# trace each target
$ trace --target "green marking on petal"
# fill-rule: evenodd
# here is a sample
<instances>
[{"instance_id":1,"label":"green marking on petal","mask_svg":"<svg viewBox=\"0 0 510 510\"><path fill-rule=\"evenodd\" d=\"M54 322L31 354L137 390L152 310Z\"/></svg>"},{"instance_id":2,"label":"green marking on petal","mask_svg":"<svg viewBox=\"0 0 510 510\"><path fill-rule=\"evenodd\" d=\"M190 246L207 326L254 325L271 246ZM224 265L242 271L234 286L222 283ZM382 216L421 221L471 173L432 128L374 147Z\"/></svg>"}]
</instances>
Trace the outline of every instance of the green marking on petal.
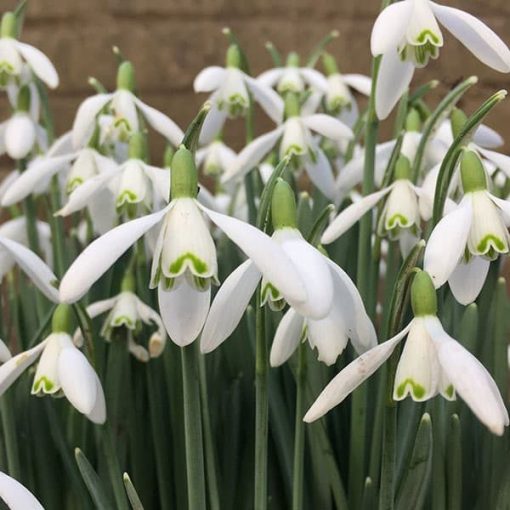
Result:
<instances>
[{"instance_id":1,"label":"green marking on petal","mask_svg":"<svg viewBox=\"0 0 510 510\"><path fill-rule=\"evenodd\" d=\"M38 380L34 382L32 389L32 394L47 393L51 393L55 388L55 383L50 380L47 377L43 376L38 379Z\"/></svg>"},{"instance_id":2,"label":"green marking on petal","mask_svg":"<svg viewBox=\"0 0 510 510\"><path fill-rule=\"evenodd\" d=\"M440 38L430 30L426 29L421 32L417 39L417 40L420 44L424 44L428 42L433 44L434 45L439 45L440 43Z\"/></svg>"},{"instance_id":3,"label":"green marking on petal","mask_svg":"<svg viewBox=\"0 0 510 510\"><path fill-rule=\"evenodd\" d=\"M386 229L389 230L393 229L397 227L404 227L408 226L410 222L409 222L408 218L401 214L397 213L390 218L386 221Z\"/></svg>"},{"instance_id":4,"label":"green marking on petal","mask_svg":"<svg viewBox=\"0 0 510 510\"><path fill-rule=\"evenodd\" d=\"M136 325L129 317L122 315L124 316L117 316L113 321L111 325L115 327L124 326L128 327L130 329L135 329Z\"/></svg>"},{"instance_id":5,"label":"green marking on petal","mask_svg":"<svg viewBox=\"0 0 510 510\"><path fill-rule=\"evenodd\" d=\"M453 385L450 384L444 391L444 394L450 399L454 399L455 395L455 391Z\"/></svg>"},{"instance_id":6,"label":"green marking on petal","mask_svg":"<svg viewBox=\"0 0 510 510\"><path fill-rule=\"evenodd\" d=\"M67 194L69 194L73 192L78 186L82 185L84 181L82 177L76 177L67 182L66 190Z\"/></svg>"},{"instance_id":7,"label":"green marking on petal","mask_svg":"<svg viewBox=\"0 0 510 510\"><path fill-rule=\"evenodd\" d=\"M421 400L425 395L426 391L424 387L416 382L410 378L405 379L397 388L396 393L399 398L403 398L407 390L408 385L412 396L414 400L415 399Z\"/></svg>"},{"instance_id":8,"label":"green marking on petal","mask_svg":"<svg viewBox=\"0 0 510 510\"><path fill-rule=\"evenodd\" d=\"M126 203L132 204L140 201L140 199L136 193L130 190L124 190L117 198L116 202L116 206L119 207L123 206Z\"/></svg>"},{"instance_id":9,"label":"green marking on petal","mask_svg":"<svg viewBox=\"0 0 510 510\"><path fill-rule=\"evenodd\" d=\"M202 260L192 253L189 252L182 255L178 258L170 265L169 270L170 273L176 275L182 273L184 267L187 261L189 262L188 266L189 266L193 274L197 276L204 275L208 270L208 265Z\"/></svg>"},{"instance_id":10,"label":"green marking on petal","mask_svg":"<svg viewBox=\"0 0 510 510\"><path fill-rule=\"evenodd\" d=\"M477 246L477 251L481 254L489 256L491 258L496 258L498 253L504 253L508 252L508 247L504 241L500 238L492 234L488 234L483 238Z\"/></svg>"}]
</instances>

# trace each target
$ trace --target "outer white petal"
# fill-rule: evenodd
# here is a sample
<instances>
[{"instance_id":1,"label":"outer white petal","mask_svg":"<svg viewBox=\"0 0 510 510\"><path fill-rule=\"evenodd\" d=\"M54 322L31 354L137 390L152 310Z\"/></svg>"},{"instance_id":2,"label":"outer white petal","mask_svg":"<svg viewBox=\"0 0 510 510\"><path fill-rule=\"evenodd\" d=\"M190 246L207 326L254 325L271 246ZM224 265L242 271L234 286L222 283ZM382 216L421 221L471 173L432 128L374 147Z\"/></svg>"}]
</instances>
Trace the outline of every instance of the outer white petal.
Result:
<instances>
[{"instance_id":1,"label":"outer white petal","mask_svg":"<svg viewBox=\"0 0 510 510\"><path fill-rule=\"evenodd\" d=\"M36 346L13 357L5 363L0 366L0 395L2 395L29 366L33 364L47 344L48 342L44 341Z\"/></svg>"},{"instance_id":2,"label":"outer white petal","mask_svg":"<svg viewBox=\"0 0 510 510\"><path fill-rule=\"evenodd\" d=\"M502 212L502 217L506 226L510 226L510 201L508 200L501 199L489 193L486 194Z\"/></svg>"},{"instance_id":3,"label":"outer white petal","mask_svg":"<svg viewBox=\"0 0 510 510\"><path fill-rule=\"evenodd\" d=\"M280 366L290 358L298 346L303 333L304 318L293 309L291 307L285 314L279 324L275 334L270 353L270 366L275 367Z\"/></svg>"},{"instance_id":4,"label":"outer white petal","mask_svg":"<svg viewBox=\"0 0 510 510\"><path fill-rule=\"evenodd\" d=\"M318 133L327 138L338 141L347 139L348 140L353 139L353 132L349 127L339 120L326 114L319 113L303 117L302 120L303 124L313 131Z\"/></svg>"},{"instance_id":5,"label":"outer white petal","mask_svg":"<svg viewBox=\"0 0 510 510\"><path fill-rule=\"evenodd\" d=\"M261 278L261 274L251 260L247 260L232 272L223 283L216 295L212 303L201 337L201 352L206 353L211 352L230 336L237 326L240 321Z\"/></svg>"},{"instance_id":6,"label":"outer white petal","mask_svg":"<svg viewBox=\"0 0 510 510\"><path fill-rule=\"evenodd\" d=\"M206 116L200 133L199 140L200 144L205 145L211 143L221 130L228 116L228 109L219 110L217 103L217 94L215 93L209 98L212 105L210 110Z\"/></svg>"},{"instance_id":7,"label":"outer white petal","mask_svg":"<svg viewBox=\"0 0 510 510\"><path fill-rule=\"evenodd\" d=\"M105 423L106 419L106 404L104 392L99 378L95 372L94 373L95 380L96 386L96 398L94 406L90 412L86 414L87 418L93 422L97 424L101 424Z\"/></svg>"},{"instance_id":8,"label":"outer white petal","mask_svg":"<svg viewBox=\"0 0 510 510\"><path fill-rule=\"evenodd\" d=\"M222 182L226 182L234 178L240 179L260 162L263 157L273 148L277 141L282 135L285 126L281 126L276 129L268 133L257 138L245 147L237 156L233 163L227 168L225 173L222 177Z\"/></svg>"},{"instance_id":9,"label":"outer white petal","mask_svg":"<svg viewBox=\"0 0 510 510\"><path fill-rule=\"evenodd\" d=\"M195 78L193 83L193 87L195 92L211 92L219 88L224 80L225 74L225 69L221 67L217 66L210 66L202 70Z\"/></svg>"},{"instance_id":10,"label":"outer white petal","mask_svg":"<svg viewBox=\"0 0 510 510\"><path fill-rule=\"evenodd\" d=\"M12 205L22 200L32 193L41 191L41 181L45 180L56 174L67 167L70 162L75 158L75 153L68 155L60 156L49 158L41 158L34 161L9 187L6 191L2 199L2 206L7 207Z\"/></svg>"},{"instance_id":11,"label":"outer white petal","mask_svg":"<svg viewBox=\"0 0 510 510\"><path fill-rule=\"evenodd\" d=\"M484 158L493 163L510 179L510 157L504 154L498 152L477 147L476 150L481 153Z\"/></svg>"},{"instance_id":12,"label":"outer white petal","mask_svg":"<svg viewBox=\"0 0 510 510\"><path fill-rule=\"evenodd\" d=\"M413 1L405 1L392 4L384 9L379 15L374 24L371 35L371 51L373 56L384 54L391 51L396 51L406 32L411 16L413 5Z\"/></svg>"},{"instance_id":13,"label":"outer white petal","mask_svg":"<svg viewBox=\"0 0 510 510\"><path fill-rule=\"evenodd\" d=\"M275 123L279 124L283 121L284 103L279 94L269 87L265 86L251 77L245 76L246 83L252 94L255 100L262 108L265 112Z\"/></svg>"},{"instance_id":14,"label":"outer white petal","mask_svg":"<svg viewBox=\"0 0 510 510\"><path fill-rule=\"evenodd\" d=\"M206 319L210 304L210 286L204 291L198 291L190 284L185 276L181 276L175 280L174 285L171 290L165 290L161 283L158 288L158 297L160 313L169 336L174 343L182 347L188 345L198 338Z\"/></svg>"},{"instance_id":15,"label":"outer white petal","mask_svg":"<svg viewBox=\"0 0 510 510\"><path fill-rule=\"evenodd\" d=\"M5 503L10 510L44 510L43 506L42 506L32 493L16 480L3 473L0 472L0 497Z\"/></svg>"},{"instance_id":16,"label":"outer white petal","mask_svg":"<svg viewBox=\"0 0 510 510\"><path fill-rule=\"evenodd\" d=\"M86 415L92 412L96 403L97 391L96 375L88 360L80 350L73 346L63 348L58 359L58 376L63 391L66 397L73 406L80 412Z\"/></svg>"},{"instance_id":17,"label":"outer white petal","mask_svg":"<svg viewBox=\"0 0 510 510\"><path fill-rule=\"evenodd\" d=\"M472 212L471 199L469 196L465 196L457 208L442 218L432 232L426 247L424 257L424 270L430 274L436 288L441 287L448 279L453 272L465 250L466 245L471 225Z\"/></svg>"},{"instance_id":18,"label":"outer white petal","mask_svg":"<svg viewBox=\"0 0 510 510\"><path fill-rule=\"evenodd\" d=\"M327 199L334 201L337 195L335 187L335 181L330 163L323 150L317 147L315 149L316 159L314 162L311 158L307 158L304 162L307 174L313 183L324 195Z\"/></svg>"},{"instance_id":19,"label":"outer white petal","mask_svg":"<svg viewBox=\"0 0 510 510\"><path fill-rule=\"evenodd\" d=\"M323 362L329 366L335 363L338 357L344 350L348 342L348 338L341 308L342 304L334 301L331 311L324 319L317 320L307 319L307 334L309 342L312 348L317 348L318 354L318 360Z\"/></svg>"},{"instance_id":20,"label":"outer white petal","mask_svg":"<svg viewBox=\"0 0 510 510\"><path fill-rule=\"evenodd\" d=\"M114 94L98 94L84 100L79 107L73 124L72 133L73 144L75 148L80 148L84 141L85 137L91 133L91 128L97 115L100 111L112 98Z\"/></svg>"},{"instance_id":21,"label":"outer white petal","mask_svg":"<svg viewBox=\"0 0 510 510\"><path fill-rule=\"evenodd\" d=\"M3 340L0 339L0 363L4 363L8 361L8 360L12 358L12 356L9 349Z\"/></svg>"},{"instance_id":22,"label":"outer white petal","mask_svg":"<svg viewBox=\"0 0 510 510\"><path fill-rule=\"evenodd\" d=\"M4 141L7 154L14 159L21 159L27 156L32 149L36 140L35 126L33 120L25 113L15 113L7 122L5 130L5 136Z\"/></svg>"},{"instance_id":23,"label":"outer white petal","mask_svg":"<svg viewBox=\"0 0 510 510\"><path fill-rule=\"evenodd\" d=\"M59 78L56 69L46 55L36 48L28 44L15 41L16 47L27 62L36 75L51 88L56 88L59 83Z\"/></svg>"},{"instance_id":24,"label":"outer white petal","mask_svg":"<svg viewBox=\"0 0 510 510\"><path fill-rule=\"evenodd\" d=\"M284 297L291 299L295 302L304 302L307 298L305 287L300 275L279 245L263 232L245 222L213 211L201 206L204 211L215 224L250 258L264 276L277 287Z\"/></svg>"},{"instance_id":25,"label":"outer white petal","mask_svg":"<svg viewBox=\"0 0 510 510\"><path fill-rule=\"evenodd\" d=\"M442 25L449 31L470 51L482 62L492 68L500 72L506 73L510 72L510 49L493 31L477 18L461 10L445 6L430 2L433 11Z\"/></svg>"},{"instance_id":26,"label":"outer white petal","mask_svg":"<svg viewBox=\"0 0 510 510\"><path fill-rule=\"evenodd\" d=\"M142 321L148 324L152 324L156 325L157 329L151 336L149 340L148 350L149 350L150 357L157 357L162 354L163 351L166 344L166 330L160 315L154 310L139 299L137 297L136 302L137 311Z\"/></svg>"},{"instance_id":27,"label":"outer white petal","mask_svg":"<svg viewBox=\"0 0 510 510\"><path fill-rule=\"evenodd\" d=\"M483 124L478 127L473 136L473 142L479 146L488 149L494 149L500 147L504 145L504 140L501 135L491 128Z\"/></svg>"},{"instance_id":28,"label":"outer white petal","mask_svg":"<svg viewBox=\"0 0 510 510\"><path fill-rule=\"evenodd\" d=\"M285 73L285 68L273 68L275 69L270 69L260 74L256 79L260 84L270 87L274 87Z\"/></svg>"},{"instance_id":29,"label":"outer white petal","mask_svg":"<svg viewBox=\"0 0 510 510\"><path fill-rule=\"evenodd\" d=\"M0 236L0 247L7 250L21 268L48 299L54 302L58 302L58 291L52 284L57 282L57 278L51 270L40 257L24 246L12 240Z\"/></svg>"},{"instance_id":30,"label":"outer white petal","mask_svg":"<svg viewBox=\"0 0 510 510\"><path fill-rule=\"evenodd\" d=\"M456 300L463 305L467 305L475 301L482 289L486 279L490 266L490 262L482 257L473 256L467 264L462 259L449 278L448 281L450 288Z\"/></svg>"},{"instance_id":31,"label":"outer white petal","mask_svg":"<svg viewBox=\"0 0 510 510\"><path fill-rule=\"evenodd\" d=\"M304 422L313 422L321 417L334 407L339 404L353 391L374 373L390 356L393 352L396 346L407 334L412 322L394 337L371 349L357 358L346 367L328 384L308 411L304 418Z\"/></svg>"},{"instance_id":32,"label":"outer white petal","mask_svg":"<svg viewBox=\"0 0 510 510\"><path fill-rule=\"evenodd\" d=\"M392 185L379 191L366 196L355 202L342 211L332 222L326 229L323 234L321 240L321 244L329 244L333 242L337 239L353 226L357 221L367 213L387 194L392 190Z\"/></svg>"},{"instance_id":33,"label":"outer white petal","mask_svg":"<svg viewBox=\"0 0 510 510\"><path fill-rule=\"evenodd\" d=\"M380 69L376 86L376 110L378 118L382 120L387 118L410 84L415 70L414 65L410 62L401 60L396 49L383 55L381 62ZM401 5L412 2L400 2L392 5Z\"/></svg>"},{"instance_id":34,"label":"outer white petal","mask_svg":"<svg viewBox=\"0 0 510 510\"><path fill-rule=\"evenodd\" d=\"M0 183L0 202L3 207L3 199L5 195L8 190L19 177L21 173L17 170L12 170L4 177ZM2 136L0 132L0 137Z\"/></svg>"},{"instance_id":35,"label":"outer white petal","mask_svg":"<svg viewBox=\"0 0 510 510\"><path fill-rule=\"evenodd\" d=\"M299 72L312 88L325 92L328 87L328 81L326 77L321 73L315 69L303 67L304 68L299 68Z\"/></svg>"},{"instance_id":36,"label":"outer white petal","mask_svg":"<svg viewBox=\"0 0 510 510\"><path fill-rule=\"evenodd\" d=\"M134 102L141 111L143 115L152 128L157 131L170 141L175 146L179 146L184 136L183 132L177 125L177 124L166 115L154 108L146 104L134 96Z\"/></svg>"},{"instance_id":37,"label":"outer white petal","mask_svg":"<svg viewBox=\"0 0 510 510\"><path fill-rule=\"evenodd\" d=\"M451 382L457 392L470 408L480 421L488 427L490 431L498 435L503 435L504 427L509 425L508 413L497 386L490 374L476 358L459 343L447 334L436 317L431 317L426 319L425 323L430 335L436 344L438 359L447 377Z\"/></svg>"},{"instance_id":38,"label":"outer white petal","mask_svg":"<svg viewBox=\"0 0 510 510\"><path fill-rule=\"evenodd\" d=\"M60 287L60 300L65 303L73 303L80 299L88 290L131 245L152 227L162 220L168 210L168 206L161 211L127 222L115 228L90 244L78 257L70 267L62 279Z\"/></svg>"},{"instance_id":39,"label":"outer white petal","mask_svg":"<svg viewBox=\"0 0 510 510\"><path fill-rule=\"evenodd\" d=\"M367 76L360 74L343 74L342 77L345 83L350 87L354 89L364 95L369 96L371 92L372 82L371 78Z\"/></svg>"}]
</instances>

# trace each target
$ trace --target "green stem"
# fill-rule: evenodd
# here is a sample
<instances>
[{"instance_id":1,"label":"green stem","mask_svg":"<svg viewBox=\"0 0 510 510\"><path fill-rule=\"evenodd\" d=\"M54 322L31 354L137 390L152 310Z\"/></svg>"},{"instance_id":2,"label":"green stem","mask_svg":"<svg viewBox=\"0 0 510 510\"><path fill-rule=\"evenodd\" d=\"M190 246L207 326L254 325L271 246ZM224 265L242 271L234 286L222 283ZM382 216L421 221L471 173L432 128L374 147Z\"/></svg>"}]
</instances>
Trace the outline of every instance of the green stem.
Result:
<instances>
[{"instance_id":1,"label":"green stem","mask_svg":"<svg viewBox=\"0 0 510 510\"><path fill-rule=\"evenodd\" d=\"M199 373L197 359L197 342L181 348L183 384L186 461L188 504L188 510L206 510L205 474L204 469L202 426L200 403L200 392Z\"/></svg>"},{"instance_id":2,"label":"green stem","mask_svg":"<svg viewBox=\"0 0 510 510\"><path fill-rule=\"evenodd\" d=\"M303 510L303 505L304 487L303 483L304 479L304 463L305 431L303 419L305 412L306 366L306 344L300 343L298 354L298 364L296 376L297 389L296 398L295 428L294 451L293 483L292 500L292 510Z\"/></svg>"},{"instance_id":3,"label":"green stem","mask_svg":"<svg viewBox=\"0 0 510 510\"><path fill-rule=\"evenodd\" d=\"M265 510L267 507L267 464L268 442L268 357L267 340L265 334L265 312L264 308L260 306L260 292L257 292L256 315L256 357L255 380L256 402L255 435L255 492L254 499L255 503L254 508L258 510Z\"/></svg>"},{"instance_id":4,"label":"green stem","mask_svg":"<svg viewBox=\"0 0 510 510\"><path fill-rule=\"evenodd\" d=\"M18 444L17 429L15 418L15 413L14 396L12 392L6 392L0 399L0 409L3 435L6 451L8 472L10 476L19 480L21 476L21 469Z\"/></svg>"}]
</instances>

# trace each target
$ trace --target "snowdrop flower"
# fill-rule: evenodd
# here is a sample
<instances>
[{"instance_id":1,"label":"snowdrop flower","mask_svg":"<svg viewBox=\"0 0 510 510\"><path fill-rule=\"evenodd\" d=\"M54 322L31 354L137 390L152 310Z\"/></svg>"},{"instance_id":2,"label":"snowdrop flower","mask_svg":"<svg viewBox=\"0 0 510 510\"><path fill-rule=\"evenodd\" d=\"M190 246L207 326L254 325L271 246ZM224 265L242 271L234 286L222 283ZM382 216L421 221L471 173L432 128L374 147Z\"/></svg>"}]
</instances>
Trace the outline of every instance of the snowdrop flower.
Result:
<instances>
[{"instance_id":1,"label":"snowdrop flower","mask_svg":"<svg viewBox=\"0 0 510 510\"><path fill-rule=\"evenodd\" d=\"M482 288L486 278L491 260L495 260L499 255L508 253L510 240L507 228L510 216L510 203L494 196L487 191L487 176L479 156L471 150L466 150L462 156L461 167L461 178L464 191L464 196L459 204L439 221L432 232L424 254L424 268L432 277L434 285L438 288L448 281L453 294L460 303L467 304L475 300Z\"/></svg>"},{"instance_id":2,"label":"snowdrop flower","mask_svg":"<svg viewBox=\"0 0 510 510\"><path fill-rule=\"evenodd\" d=\"M114 117L118 140L127 141L131 134L142 130L139 120L139 116L143 117L148 124L162 135L175 146L181 143L183 136L182 130L167 116L138 99L133 92L134 88L134 70L131 62L125 60L119 67L117 78L117 90L112 93L101 93L88 98L80 105L73 124L73 143L76 148L80 148L91 136L95 127L98 114L105 108L111 109Z\"/></svg>"},{"instance_id":3,"label":"snowdrop flower","mask_svg":"<svg viewBox=\"0 0 510 510\"><path fill-rule=\"evenodd\" d=\"M221 176L236 158L236 153L231 148L227 146L220 140L214 140L214 141L198 150L196 153L196 161L197 167L202 167L204 175Z\"/></svg>"},{"instance_id":4,"label":"snowdrop flower","mask_svg":"<svg viewBox=\"0 0 510 510\"><path fill-rule=\"evenodd\" d=\"M503 41L489 28L474 16L460 10L435 3L429 0L404 0L390 5L381 12L374 25L371 38L371 51L374 56L382 56L381 64L376 89L376 109L379 119L386 119L412 80L415 68L426 67L430 58L436 59L443 44L443 36L438 21L442 25L484 64L502 73L510 73L510 51Z\"/></svg>"},{"instance_id":5,"label":"snowdrop flower","mask_svg":"<svg viewBox=\"0 0 510 510\"><path fill-rule=\"evenodd\" d=\"M152 201L156 206L167 201L167 191L169 187L169 171L149 165L143 161L145 154L145 137L140 133L132 133L129 142L129 159L113 170L102 172L76 187L69 197L68 201L57 214L66 216L83 208L89 204L91 199L96 196L108 187L112 190L115 198L115 204L118 210L128 209L128 213L133 211L132 206L143 202L149 209ZM72 176L76 180L76 176Z\"/></svg>"},{"instance_id":6,"label":"snowdrop flower","mask_svg":"<svg viewBox=\"0 0 510 510\"><path fill-rule=\"evenodd\" d=\"M258 103L269 117L278 125L283 119L283 102L279 95L269 87L260 83L255 79L249 76L241 70L241 56L239 48L235 45L231 45L227 51L226 68L215 66L204 68L196 77L194 81L194 92L212 92L210 99L212 107L205 120L200 137L200 143L209 144L221 130L227 118L245 114L249 107L251 98Z\"/></svg>"},{"instance_id":7,"label":"snowdrop flower","mask_svg":"<svg viewBox=\"0 0 510 510\"><path fill-rule=\"evenodd\" d=\"M151 287L158 287L159 307L164 324L171 339L180 346L187 345L198 337L208 313L210 301L210 284L217 282L217 268L216 249L205 219L204 214L247 254L258 269L286 295L298 302L306 301L307 297L304 285L292 263L280 247L265 234L249 224L213 211L203 206L196 200L197 188L197 172L192 153L182 146L176 153L172 161L171 184L171 202L163 210L120 225L93 242L75 261L63 277L60 288L60 297L65 302L74 302L81 298L95 281L138 239L156 225L160 225L159 233L155 248L151 274Z\"/></svg>"},{"instance_id":8,"label":"snowdrop flower","mask_svg":"<svg viewBox=\"0 0 510 510\"><path fill-rule=\"evenodd\" d=\"M315 421L341 402L356 388L375 372L391 355L398 344L406 337L407 338L397 369L394 384L393 399L399 401L410 395L413 400L421 402L430 399L439 393L449 400L454 400L456 391L477 417L493 434L502 435L505 427L509 425L509 417L504 403L497 386L489 373L477 359L458 342L445 332L437 316L437 304L435 291L430 276L424 271L419 271L414 278L411 291L414 319L397 335L363 354L340 372L321 393L303 419L307 422Z\"/></svg>"},{"instance_id":9,"label":"snowdrop flower","mask_svg":"<svg viewBox=\"0 0 510 510\"><path fill-rule=\"evenodd\" d=\"M259 137L245 147L238 155L234 162L223 176L222 181L227 182L233 179L239 180L259 163L266 154L280 141L279 153L281 158L292 155L296 157L306 170L309 177L314 184L327 198L334 199L335 182L330 163L324 152L312 135L312 131L332 140L352 139L352 130L340 121L326 114L301 115L298 97L292 93L287 93L285 103L287 121L274 130Z\"/></svg>"},{"instance_id":10,"label":"snowdrop flower","mask_svg":"<svg viewBox=\"0 0 510 510\"><path fill-rule=\"evenodd\" d=\"M31 492L26 489L23 485L13 478L4 473L0 472L0 497L9 510L44 510L44 508Z\"/></svg>"},{"instance_id":11,"label":"snowdrop flower","mask_svg":"<svg viewBox=\"0 0 510 510\"><path fill-rule=\"evenodd\" d=\"M276 87L277 91L282 95L288 92L292 92L298 94L304 92L307 85L316 88L323 90L327 89L327 82L324 76L316 70L309 67L300 67L299 56L293 52L288 55L286 67L273 68L264 72L257 77L257 82L266 87Z\"/></svg>"},{"instance_id":12,"label":"snowdrop flower","mask_svg":"<svg viewBox=\"0 0 510 510\"><path fill-rule=\"evenodd\" d=\"M127 333L128 348L132 355L140 361L146 362L151 358L159 357L163 352L166 342L166 332L160 315L138 298L134 292L135 284L133 276L129 273L124 277L121 287L121 293L114 297L93 303L87 306L87 313L91 319L109 311L101 329L101 336L110 341L115 331L124 328ZM151 326L156 326L156 330L151 335L148 342L148 349L135 342L135 337L139 336L141 323ZM77 330L73 339L75 344L82 342L81 330Z\"/></svg>"},{"instance_id":13,"label":"snowdrop flower","mask_svg":"<svg viewBox=\"0 0 510 510\"><path fill-rule=\"evenodd\" d=\"M84 355L74 345L70 334L72 312L69 306L60 304L55 310L52 323L52 333L42 342L36 346L15 356L0 367L0 394L3 394L20 375L39 358L39 362L36 371L31 391L33 395L41 396L46 395L58 396L62 393L78 411L95 423L101 424L105 422L106 416L105 398L100 380Z\"/></svg>"},{"instance_id":14,"label":"snowdrop flower","mask_svg":"<svg viewBox=\"0 0 510 510\"><path fill-rule=\"evenodd\" d=\"M344 349L348 336L360 345L360 351L375 345L375 332L363 306L360 296L351 280L341 269L303 239L296 225L296 205L294 195L289 185L280 178L275 187L272 200L273 239L278 242L302 276L309 299L306 303L297 303L283 295L272 281L263 276L251 261L244 262L227 278L215 297L201 337L201 352L211 352L230 336L238 324L257 286L261 282L261 305L268 304L272 309L281 310L287 302L291 307L280 322L271 351L271 365L276 366L282 364L290 357L298 345L305 326L310 344L318 349L319 359L330 365Z\"/></svg>"},{"instance_id":15,"label":"snowdrop flower","mask_svg":"<svg viewBox=\"0 0 510 510\"><path fill-rule=\"evenodd\" d=\"M59 82L58 75L53 65L47 57L39 50L28 44L19 42L16 38L17 32L17 19L13 12L8 12L3 15L0 31L0 86L5 87L13 78L17 78L22 74L24 62L30 67L34 74L51 88L56 88Z\"/></svg>"}]
</instances>

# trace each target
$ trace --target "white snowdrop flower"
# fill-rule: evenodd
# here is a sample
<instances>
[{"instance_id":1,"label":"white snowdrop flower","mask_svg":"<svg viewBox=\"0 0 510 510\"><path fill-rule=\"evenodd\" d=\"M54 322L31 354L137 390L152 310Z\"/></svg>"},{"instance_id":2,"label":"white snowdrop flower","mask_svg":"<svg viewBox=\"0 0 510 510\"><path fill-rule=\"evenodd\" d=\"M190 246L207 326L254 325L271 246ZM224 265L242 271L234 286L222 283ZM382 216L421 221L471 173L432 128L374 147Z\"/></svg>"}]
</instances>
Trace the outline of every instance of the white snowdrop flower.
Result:
<instances>
[{"instance_id":1,"label":"white snowdrop flower","mask_svg":"<svg viewBox=\"0 0 510 510\"><path fill-rule=\"evenodd\" d=\"M328 198L335 199L335 181L330 163L326 155L312 135L312 131L331 140L351 139L353 135L351 129L340 121L326 114L301 115L298 97L294 94L287 93L285 102L287 120L280 126L274 130L257 138L242 150L222 178L222 182L241 179L263 159L273 148L280 141L279 153L281 158L292 155L296 157L307 173L314 185Z\"/></svg>"},{"instance_id":2,"label":"white snowdrop flower","mask_svg":"<svg viewBox=\"0 0 510 510\"><path fill-rule=\"evenodd\" d=\"M28 44L19 42L16 38L17 34L17 20L15 15L11 12L6 12L3 16L0 31L0 87L6 87L13 78L18 78L22 73L25 62L38 78L51 88L56 88L59 82L58 75L51 61L39 50Z\"/></svg>"},{"instance_id":3,"label":"white snowdrop flower","mask_svg":"<svg viewBox=\"0 0 510 510\"><path fill-rule=\"evenodd\" d=\"M32 493L16 480L4 473L0 472L0 497L9 510L44 510L43 506L39 502Z\"/></svg>"},{"instance_id":4,"label":"white snowdrop flower","mask_svg":"<svg viewBox=\"0 0 510 510\"><path fill-rule=\"evenodd\" d=\"M374 56L382 55L381 64L376 89L376 110L379 118L383 119L388 116L412 80L415 68L420 68L426 66L430 58L436 59L443 44L443 36L438 22L442 25L484 64L500 72L506 73L510 72L510 51L504 42L489 28L475 17L463 11L427 0L404 0L390 5L381 12L374 25L371 38L371 51Z\"/></svg>"},{"instance_id":5,"label":"white snowdrop flower","mask_svg":"<svg viewBox=\"0 0 510 510\"><path fill-rule=\"evenodd\" d=\"M455 392L459 395L482 423L494 434L502 435L505 427L509 425L509 417L503 400L496 384L489 373L477 359L458 342L445 332L437 316L437 304L435 290L430 276L424 271L420 271L415 275L411 290L414 319L399 334L364 353L341 371L326 387L304 417L305 422L315 421L341 402L355 389L373 374L391 355L396 347L403 339L407 338L397 369L394 384L393 398L398 401L409 395L416 401L428 400L439 393L449 400L455 399Z\"/></svg>"},{"instance_id":6,"label":"white snowdrop flower","mask_svg":"<svg viewBox=\"0 0 510 510\"><path fill-rule=\"evenodd\" d=\"M104 395L100 380L85 356L74 346L70 333L70 323L72 311L68 305L59 305L54 312L52 326L52 333L42 342L36 346L15 356L0 367L0 394L3 394L20 375L39 358L39 362L36 371L32 387L32 394L40 396L47 395L57 396L63 394L78 411L95 423L101 424L105 422L106 416L106 408Z\"/></svg>"},{"instance_id":7,"label":"white snowdrop flower","mask_svg":"<svg viewBox=\"0 0 510 510\"><path fill-rule=\"evenodd\" d=\"M155 130L162 135L175 146L181 143L183 136L183 132L169 117L138 99L133 92L134 86L134 71L131 62L125 61L119 66L117 78L117 90L112 93L100 93L86 99L79 107L73 125L73 143L76 149L82 147L93 133L98 116L103 109L108 108L112 113L118 139L126 142L132 134L141 131L141 127L139 120L139 114Z\"/></svg>"},{"instance_id":8,"label":"white snowdrop flower","mask_svg":"<svg viewBox=\"0 0 510 510\"><path fill-rule=\"evenodd\" d=\"M196 77L193 84L195 92L211 92L210 100L212 107L205 120L200 136L200 143L206 145L211 142L221 130L227 118L240 116L245 114L249 107L251 98L260 105L265 112L278 125L283 119L283 102L279 95L268 86L261 84L255 79L249 76L241 70L241 57L239 49L236 45L231 45L227 52L226 67L213 66L203 69Z\"/></svg>"},{"instance_id":9,"label":"white snowdrop flower","mask_svg":"<svg viewBox=\"0 0 510 510\"><path fill-rule=\"evenodd\" d=\"M305 302L307 297L305 288L294 266L281 248L265 234L251 225L208 209L196 201L197 187L197 172L192 153L182 146L176 153L172 161L172 201L163 210L120 225L93 242L74 262L62 279L59 295L64 302L74 302L81 298L95 281L138 239L152 228L160 224L159 233L155 248L151 273L151 287L158 287L159 309L168 334L175 343L181 346L189 344L198 337L208 313L210 301L210 284L217 281L217 263L215 246L206 222L205 216L218 226L253 262L256 267L286 295L298 302Z\"/></svg>"},{"instance_id":10,"label":"white snowdrop flower","mask_svg":"<svg viewBox=\"0 0 510 510\"><path fill-rule=\"evenodd\" d=\"M460 303L467 304L475 300L482 288L488 272L490 261L495 259L501 254L508 254L510 239L507 228L510 217L510 203L494 196L487 191L487 177L479 156L471 150L466 150L462 156L461 167L461 174L464 196L459 204L439 221L432 232L425 250L424 261L424 268L432 277L434 284L438 289L448 280L453 294Z\"/></svg>"},{"instance_id":11,"label":"white snowdrop flower","mask_svg":"<svg viewBox=\"0 0 510 510\"><path fill-rule=\"evenodd\" d=\"M261 282L261 304L267 303L274 309L282 309L287 302L291 307L280 323L272 346L270 360L273 367L282 364L290 357L299 344L305 330L312 347L318 347L319 359L330 365L343 350L350 336L361 352L375 345L375 331L366 313L360 296L351 280L341 269L304 240L296 226L296 206L293 193L288 184L279 179L272 197L273 239L277 241L301 275L308 297L305 303L297 302L281 291L275 282L260 272L251 261L244 262L227 278L215 297L201 336L201 352L211 352L230 336L240 321L257 286Z\"/></svg>"},{"instance_id":12,"label":"white snowdrop flower","mask_svg":"<svg viewBox=\"0 0 510 510\"><path fill-rule=\"evenodd\" d=\"M232 164L236 157L236 153L229 147L219 140L215 140L206 146L199 149L196 153L196 161L197 167L202 168L204 175L217 176L222 175L231 164Z\"/></svg>"}]
</instances>

